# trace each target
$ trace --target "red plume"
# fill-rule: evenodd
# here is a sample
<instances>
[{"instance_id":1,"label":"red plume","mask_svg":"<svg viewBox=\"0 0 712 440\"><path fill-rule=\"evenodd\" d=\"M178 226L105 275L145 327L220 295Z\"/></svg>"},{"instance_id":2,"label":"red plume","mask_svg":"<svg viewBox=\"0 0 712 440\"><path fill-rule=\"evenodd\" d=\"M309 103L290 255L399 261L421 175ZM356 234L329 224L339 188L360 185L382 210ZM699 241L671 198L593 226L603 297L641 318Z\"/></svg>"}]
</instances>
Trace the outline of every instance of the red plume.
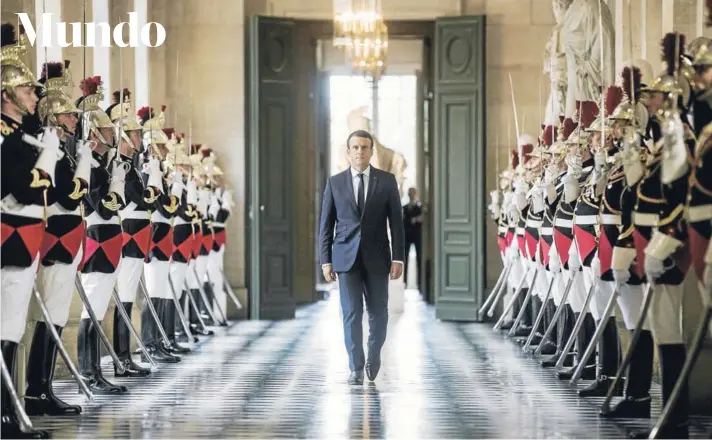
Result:
<instances>
[{"instance_id":1,"label":"red plume","mask_svg":"<svg viewBox=\"0 0 712 440\"><path fill-rule=\"evenodd\" d=\"M175 132L174 128L164 128L163 131L166 135L170 138L173 133Z\"/></svg>"},{"instance_id":2,"label":"red plume","mask_svg":"<svg viewBox=\"0 0 712 440\"><path fill-rule=\"evenodd\" d=\"M706 7L707 11L706 18L706 25L708 26L712 26L712 0L706 0Z\"/></svg>"},{"instance_id":3,"label":"red plume","mask_svg":"<svg viewBox=\"0 0 712 440\"><path fill-rule=\"evenodd\" d=\"M15 32L15 28L13 24L9 23L4 23L1 25L0 36L0 42L3 47L6 46L12 45L17 43L17 38Z\"/></svg>"},{"instance_id":4,"label":"red plume","mask_svg":"<svg viewBox=\"0 0 712 440\"><path fill-rule=\"evenodd\" d=\"M605 104L605 113L606 117L610 116L614 111L617 106L622 102L624 93L622 88L617 86L609 86L606 91Z\"/></svg>"},{"instance_id":5,"label":"red plume","mask_svg":"<svg viewBox=\"0 0 712 440\"><path fill-rule=\"evenodd\" d=\"M628 66L623 69L622 74L623 90L630 101L634 96L636 103L640 96L640 91L642 80L642 73L638 67L632 67L632 76L631 73L631 67Z\"/></svg>"},{"instance_id":6,"label":"red plume","mask_svg":"<svg viewBox=\"0 0 712 440\"><path fill-rule=\"evenodd\" d=\"M684 50L686 42L685 35L675 32L667 33L662 41L662 59L666 64L667 74L673 76L674 76L676 68L679 68L680 64L680 57L684 54ZM676 42L678 42L676 51Z\"/></svg>"},{"instance_id":7,"label":"red plume","mask_svg":"<svg viewBox=\"0 0 712 440\"><path fill-rule=\"evenodd\" d=\"M124 88L123 91L124 99L129 98L131 97L131 93L129 89L128 88Z\"/></svg>"},{"instance_id":8,"label":"red plume","mask_svg":"<svg viewBox=\"0 0 712 440\"><path fill-rule=\"evenodd\" d=\"M512 169L514 170L518 167L519 163L519 156L518 151L513 149L512 151L511 149L511 159Z\"/></svg>"},{"instance_id":9,"label":"red plume","mask_svg":"<svg viewBox=\"0 0 712 440\"><path fill-rule=\"evenodd\" d=\"M165 112L165 111L167 107L166 105L162 105L161 107L161 111L164 112Z\"/></svg>"},{"instance_id":10,"label":"red plume","mask_svg":"<svg viewBox=\"0 0 712 440\"><path fill-rule=\"evenodd\" d=\"M176 138L179 140L183 140L185 136L185 133L181 132L182 133L176 133Z\"/></svg>"},{"instance_id":11,"label":"red plume","mask_svg":"<svg viewBox=\"0 0 712 440\"><path fill-rule=\"evenodd\" d=\"M211 149L213 148L205 147L207 148L202 148L200 149L200 153L201 153L203 158L209 158L213 150Z\"/></svg>"},{"instance_id":12,"label":"red plume","mask_svg":"<svg viewBox=\"0 0 712 440\"><path fill-rule=\"evenodd\" d=\"M153 110L151 107L145 106L138 110L137 115L141 121L142 125L151 118L153 114Z\"/></svg>"},{"instance_id":13,"label":"red plume","mask_svg":"<svg viewBox=\"0 0 712 440\"><path fill-rule=\"evenodd\" d=\"M100 85L102 85L102 81L100 76L93 76L95 77L90 77L83 79L80 83L80 88L83 92L83 96L87 96L92 95L97 93Z\"/></svg>"},{"instance_id":14,"label":"red plume","mask_svg":"<svg viewBox=\"0 0 712 440\"><path fill-rule=\"evenodd\" d=\"M191 154L196 154L199 152L202 145L203 144L192 144L191 147Z\"/></svg>"},{"instance_id":15,"label":"red plume","mask_svg":"<svg viewBox=\"0 0 712 440\"><path fill-rule=\"evenodd\" d=\"M63 73L63 67L62 63L58 62L50 62L48 63L44 63L41 74L41 78L46 80L56 78L61 78Z\"/></svg>"}]
</instances>

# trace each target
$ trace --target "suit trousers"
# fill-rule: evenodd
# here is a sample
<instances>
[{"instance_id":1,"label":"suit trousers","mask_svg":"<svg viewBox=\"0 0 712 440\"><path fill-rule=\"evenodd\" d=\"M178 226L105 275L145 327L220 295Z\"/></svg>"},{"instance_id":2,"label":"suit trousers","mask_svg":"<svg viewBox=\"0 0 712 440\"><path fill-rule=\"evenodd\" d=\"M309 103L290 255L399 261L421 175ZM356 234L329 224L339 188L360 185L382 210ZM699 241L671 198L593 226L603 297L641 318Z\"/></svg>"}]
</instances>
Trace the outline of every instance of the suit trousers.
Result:
<instances>
[{"instance_id":1,"label":"suit trousers","mask_svg":"<svg viewBox=\"0 0 712 440\"><path fill-rule=\"evenodd\" d=\"M362 371L365 366L365 362L363 346L363 331L362 326L364 297L369 318L369 330L368 345L369 359L379 363L381 350L386 338L388 319L388 295L389 273L375 274L367 270L364 264L361 249L358 254L353 266L349 271L338 273L341 306L343 315L344 339L351 371Z\"/></svg>"}]
</instances>

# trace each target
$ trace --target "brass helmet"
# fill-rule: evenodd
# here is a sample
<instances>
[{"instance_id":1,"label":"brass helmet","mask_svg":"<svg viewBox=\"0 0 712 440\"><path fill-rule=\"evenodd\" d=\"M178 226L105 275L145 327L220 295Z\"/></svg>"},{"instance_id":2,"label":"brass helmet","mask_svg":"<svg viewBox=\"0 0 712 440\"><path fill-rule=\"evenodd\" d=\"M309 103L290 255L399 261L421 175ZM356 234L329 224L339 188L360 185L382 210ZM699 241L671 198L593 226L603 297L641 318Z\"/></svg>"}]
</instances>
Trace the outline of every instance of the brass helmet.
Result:
<instances>
[{"instance_id":1,"label":"brass helmet","mask_svg":"<svg viewBox=\"0 0 712 440\"><path fill-rule=\"evenodd\" d=\"M144 144L148 149L152 150L158 145L165 145L169 141L168 136L164 133L163 129L165 125L165 110L167 107L163 105L159 114L155 115L153 107L142 107L138 112L139 121L143 131L143 140Z\"/></svg>"},{"instance_id":2,"label":"brass helmet","mask_svg":"<svg viewBox=\"0 0 712 440\"><path fill-rule=\"evenodd\" d=\"M40 119L53 126L61 126L57 120L57 116L63 114L74 114L78 116L81 112L76 106L72 99L65 93L64 88L74 86L68 69L70 61L66 59L64 64L57 62L52 62L44 64L40 82L44 84L45 95L39 101L38 108ZM61 127L66 131L67 127Z\"/></svg>"},{"instance_id":3,"label":"brass helmet","mask_svg":"<svg viewBox=\"0 0 712 440\"><path fill-rule=\"evenodd\" d=\"M138 123L134 115L131 98L131 91L127 88L123 88L125 89L113 92L113 96L116 102L106 109L106 111L114 125L117 140L121 136L121 140L125 141L133 150L137 152L141 151L141 145L135 145L128 134L131 131L140 131L142 128Z\"/></svg>"},{"instance_id":4,"label":"brass helmet","mask_svg":"<svg viewBox=\"0 0 712 440\"><path fill-rule=\"evenodd\" d=\"M191 158L187 149L184 136L173 131L171 134L170 138L166 144L167 153L164 162L167 170L172 171L177 168L181 172L192 165Z\"/></svg>"},{"instance_id":5,"label":"brass helmet","mask_svg":"<svg viewBox=\"0 0 712 440\"><path fill-rule=\"evenodd\" d=\"M684 56L685 46L685 36L676 32L666 34L662 42L663 55L662 58L666 66L666 70L655 79L652 84L642 89L642 91L652 93L663 93L668 95L681 96L684 102L688 102L691 92L690 80L695 71L691 69L691 64L688 59Z\"/></svg>"},{"instance_id":6,"label":"brass helmet","mask_svg":"<svg viewBox=\"0 0 712 440\"><path fill-rule=\"evenodd\" d=\"M100 75L83 79L79 85L84 94L76 103L77 108L82 112L81 127L82 125L82 138L87 139L90 133L94 134L103 144L111 148L115 146L115 138L107 139L101 134L100 129L109 128L113 129L114 125L105 111L98 106L103 99L102 81Z\"/></svg>"},{"instance_id":7,"label":"brass helmet","mask_svg":"<svg viewBox=\"0 0 712 440\"><path fill-rule=\"evenodd\" d=\"M30 114L29 110L17 97L15 89L18 87L37 87L42 86L37 81L34 75L22 59L27 51L24 35L23 34L18 42L15 32L15 28L11 23L2 24L0 32L0 39L1 47L0 51L1 81L2 91L6 92L14 103L19 107L23 114Z\"/></svg>"},{"instance_id":8,"label":"brass helmet","mask_svg":"<svg viewBox=\"0 0 712 440\"><path fill-rule=\"evenodd\" d=\"M612 85L607 88L604 101L605 106L604 109L604 114L599 114L598 116L590 126L585 129L586 132L600 132L604 129L603 125L604 117L607 124L610 123L610 118L611 116L622 101L624 93L622 88L618 86ZM607 136L609 127L605 127L606 131Z\"/></svg>"},{"instance_id":9,"label":"brass helmet","mask_svg":"<svg viewBox=\"0 0 712 440\"><path fill-rule=\"evenodd\" d=\"M698 37L688 45L686 54L689 58L693 67L702 66L707 66L712 65L712 39L705 37Z\"/></svg>"}]
</instances>

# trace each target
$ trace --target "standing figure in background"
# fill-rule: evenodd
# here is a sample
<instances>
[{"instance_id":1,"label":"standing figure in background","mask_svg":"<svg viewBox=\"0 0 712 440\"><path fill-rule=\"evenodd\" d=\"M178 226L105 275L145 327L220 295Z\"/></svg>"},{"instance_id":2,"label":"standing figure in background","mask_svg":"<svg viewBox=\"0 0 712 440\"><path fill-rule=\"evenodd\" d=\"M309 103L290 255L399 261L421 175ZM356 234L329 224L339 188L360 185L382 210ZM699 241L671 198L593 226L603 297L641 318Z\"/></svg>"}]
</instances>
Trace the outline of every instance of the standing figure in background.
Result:
<instances>
[{"instance_id":1,"label":"standing figure in background","mask_svg":"<svg viewBox=\"0 0 712 440\"><path fill-rule=\"evenodd\" d=\"M422 221L422 205L419 199L416 187L411 187L408 191L409 203L403 206L403 217L405 233L405 252L404 281L407 288L408 280L409 254L411 245L415 245L417 270L417 287L421 286L420 272L422 268L421 263L422 249L421 251Z\"/></svg>"}]
</instances>

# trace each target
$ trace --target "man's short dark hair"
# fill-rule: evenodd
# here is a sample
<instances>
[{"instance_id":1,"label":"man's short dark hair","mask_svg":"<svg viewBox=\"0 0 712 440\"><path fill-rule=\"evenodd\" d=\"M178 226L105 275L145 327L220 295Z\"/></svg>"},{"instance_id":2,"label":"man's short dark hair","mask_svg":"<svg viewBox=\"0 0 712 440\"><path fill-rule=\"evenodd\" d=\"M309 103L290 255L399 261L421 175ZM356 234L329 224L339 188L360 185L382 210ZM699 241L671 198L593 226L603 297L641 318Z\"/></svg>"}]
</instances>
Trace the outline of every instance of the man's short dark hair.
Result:
<instances>
[{"instance_id":1,"label":"man's short dark hair","mask_svg":"<svg viewBox=\"0 0 712 440\"><path fill-rule=\"evenodd\" d=\"M368 132L364 130L357 130L355 131L354 131L348 136L346 145L348 150L349 147L351 138L356 137L364 138L369 140L371 144L372 149L374 145L374 141L372 135Z\"/></svg>"}]
</instances>

